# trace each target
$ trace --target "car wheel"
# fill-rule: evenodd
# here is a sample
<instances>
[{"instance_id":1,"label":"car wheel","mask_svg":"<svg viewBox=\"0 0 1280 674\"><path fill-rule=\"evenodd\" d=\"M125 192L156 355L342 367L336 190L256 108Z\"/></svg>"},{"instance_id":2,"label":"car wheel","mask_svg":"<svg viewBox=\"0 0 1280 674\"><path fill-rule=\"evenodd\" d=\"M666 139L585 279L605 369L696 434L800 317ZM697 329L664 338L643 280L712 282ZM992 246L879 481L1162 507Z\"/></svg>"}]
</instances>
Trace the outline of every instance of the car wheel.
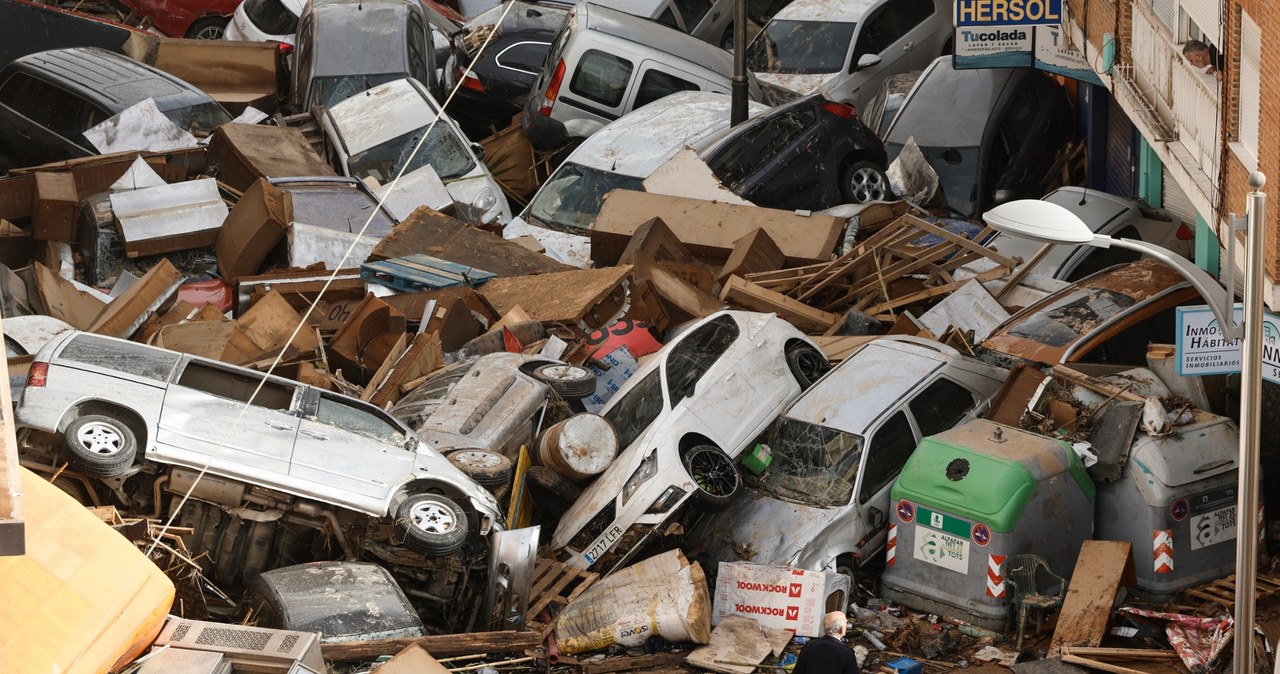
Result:
<instances>
[{"instance_id":1,"label":"car wheel","mask_svg":"<svg viewBox=\"0 0 1280 674\"><path fill-rule=\"evenodd\" d=\"M73 420L67 427L64 436L70 462L88 476L102 478L110 478L120 475L133 464L137 450L137 443L133 431L118 419L102 415L86 415Z\"/></svg>"},{"instance_id":2,"label":"car wheel","mask_svg":"<svg viewBox=\"0 0 1280 674\"><path fill-rule=\"evenodd\" d=\"M878 165L866 160L852 163L845 171L842 178L842 188L846 199L854 203L867 203L872 201L887 200L892 198L892 193L886 173Z\"/></svg>"},{"instance_id":3,"label":"car wheel","mask_svg":"<svg viewBox=\"0 0 1280 674\"><path fill-rule=\"evenodd\" d=\"M219 40L223 38L223 34L228 23L228 19L221 17L204 17L193 22L186 33L186 37L190 39L215 40Z\"/></svg>"},{"instance_id":4,"label":"car wheel","mask_svg":"<svg viewBox=\"0 0 1280 674\"><path fill-rule=\"evenodd\" d=\"M510 481L513 468L512 461L504 455L479 449L460 449L447 454L447 458L465 474L470 477L483 487L492 489L506 484Z\"/></svg>"},{"instance_id":5,"label":"car wheel","mask_svg":"<svg viewBox=\"0 0 1280 674\"><path fill-rule=\"evenodd\" d=\"M741 476L733 461L720 448L710 445L697 445L685 452L682 459L685 468L697 487L695 495L704 511L716 512L727 508L741 486Z\"/></svg>"},{"instance_id":6,"label":"car wheel","mask_svg":"<svg viewBox=\"0 0 1280 674\"><path fill-rule=\"evenodd\" d=\"M594 394L596 387L596 379L594 373L584 367L560 364L550 364L538 367L533 372L533 377L548 384L557 394L568 400L577 400Z\"/></svg>"},{"instance_id":7,"label":"car wheel","mask_svg":"<svg viewBox=\"0 0 1280 674\"><path fill-rule=\"evenodd\" d=\"M786 348L785 357L788 367L802 390L806 390L831 369L830 361L823 353L808 344L798 341L791 344Z\"/></svg>"},{"instance_id":8,"label":"car wheel","mask_svg":"<svg viewBox=\"0 0 1280 674\"><path fill-rule=\"evenodd\" d=\"M567 478L551 469L544 466L530 466L526 473L526 477L532 484L545 490L566 504L572 504L581 494L580 488Z\"/></svg>"},{"instance_id":9,"label":"car wheel","mask_svg":"<svg viewBox=\"0 0 1280 674\"><path fill-rule=\"evenodd\" d=\"M466 514L453 500L439 494L412 494L397 508L396 527L406 548L427 556L444 556L460 549L466 541L469 529Z\"/></svg>"}]
</instances>

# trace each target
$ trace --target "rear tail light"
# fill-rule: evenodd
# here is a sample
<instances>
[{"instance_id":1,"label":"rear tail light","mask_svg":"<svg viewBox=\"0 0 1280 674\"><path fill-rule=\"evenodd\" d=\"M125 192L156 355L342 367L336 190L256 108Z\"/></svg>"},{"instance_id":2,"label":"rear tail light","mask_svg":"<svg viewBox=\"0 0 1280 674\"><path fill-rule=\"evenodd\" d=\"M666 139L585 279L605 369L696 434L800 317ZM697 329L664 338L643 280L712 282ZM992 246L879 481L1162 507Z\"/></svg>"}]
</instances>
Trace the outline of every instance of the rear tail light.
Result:
<instances>
[{"instance_id":1,"label":"rear tail light","mask_svg":"<svg viewBox=\"0 0 1280 674\"><path fill-rule=\"evenodd\" d=\"M461 83L462 87L481 93L485 93L485 88L476 75L472 72L467 71L461 67L457 67L455 74L456 79Z\"/></svg>"},{"instance_id":2,"label":"rear tail light","mask_svg":"<svg viewBox=\"0 0 1280 674\"><path fill-rule=\"evenodd\" d=\"M558 91L562 83L566 71L566 67L563 59L560 59L552 76L548 84L544 98L539 110L540 114L549 117L558 95Z\"/></svg>"},{"instance_id":3,"label":"rear tail light","mask_svg":"<svg viewBox=\"0 0 1280 674\"><path fill-rule=\"evenodd\" d=\"M1183 221L1176 232L1176 236L1178 240L1187 241L1191 241L1195 239L1195 230Z\"/></svg>"},{"instance_id":4,"label":"rear tail light","mask_svg":"<svg viewBox=\"0 0 1280 674\"><path fill-rule=\"evenodd\" d=\"M48 362L35 361L30 366L26 382L26 387L31 388L35 388L44 387L47 382Z\"/></svg>"},{"instance_id":5,"label":"rear tail light","mask_svg":"<svg viewBox=\"0 0 1280 674\"><path fill-rule=\"evenodd\" d=\"M825 110L840 117L847 119L854 119L857 115L857 109L853 106L832 101L826 101L820 106Z\"/></svg>"},{"instance_id":6,"label":"rear tail light","mask_svg":"<svg viewBox=\"0 0 1280 674\"><path fill-rule=\"evenodd\" d=\"M277 48L278 52L282 55L288 56L292 53L294 48L292 44L287 43L283 42L277 42Z\"/></svg>"}]
</instances>

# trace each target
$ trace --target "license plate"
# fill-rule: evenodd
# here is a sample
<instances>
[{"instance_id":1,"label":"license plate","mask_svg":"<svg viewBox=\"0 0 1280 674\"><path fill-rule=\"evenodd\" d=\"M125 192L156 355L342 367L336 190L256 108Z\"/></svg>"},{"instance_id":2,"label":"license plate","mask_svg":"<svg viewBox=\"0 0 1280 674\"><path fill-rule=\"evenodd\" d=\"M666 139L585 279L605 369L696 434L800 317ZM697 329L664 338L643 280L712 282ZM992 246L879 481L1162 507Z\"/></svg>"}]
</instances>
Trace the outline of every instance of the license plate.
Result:
<instances>
[{"instance_id":1,"label":"license plate","mask_svg":"<svg viewBox=\"0 0 1280 674\"><path fill-rule=\"evenodd\" d=\"M963 574L969 570L967 560L969 548L969 540L917 525L915 529L914 557L919 560Z\"/></svg>"},{"instance_id":2,"label":"license plate","mask_svg":"<svg viewBox=\"0 0 1280 674\"><path fill-rule=\"evenodd\" d=\"M608 530L593 542L584 555L589 565L595 563L601 555L608 551L617 541L622 535L623 531L621 527L615 524L611 526Z\"/></svg>"},{"instance_id":3,"label":"license plate","mask_svg":"<svg viewBox=\"0 0 1280 674\"><path fill-rule=\"evenodd\" d=\"M1196 550L1236 538L1237 520L1235 506L1229 506L1224 508L1193 516L1190 524L1191 549Z\"/></svg>"}]
</instances>

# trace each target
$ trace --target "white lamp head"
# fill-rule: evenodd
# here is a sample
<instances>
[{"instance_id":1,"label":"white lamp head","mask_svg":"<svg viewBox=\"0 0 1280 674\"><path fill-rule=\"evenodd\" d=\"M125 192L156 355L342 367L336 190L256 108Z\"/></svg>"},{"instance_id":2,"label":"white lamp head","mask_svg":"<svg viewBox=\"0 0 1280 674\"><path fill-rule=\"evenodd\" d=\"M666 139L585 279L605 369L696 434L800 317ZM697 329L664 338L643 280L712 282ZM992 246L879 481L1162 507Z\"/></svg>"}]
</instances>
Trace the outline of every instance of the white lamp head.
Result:
<instances>
[{"instance_id":1,"label":"white lamp head","mask_svg":"<svg viewBox=\"0 0 1280 674\"><path fill-rule=\"evenodd\" d=\"M1096 236L1083 221L1073 213L1060 205L1041 200L1018 200L1005 203L988 210L983 216L984 222L999 232L1043 243L1062 244L1087 244L1093 242Z\"/></svg>"}]
</instances>

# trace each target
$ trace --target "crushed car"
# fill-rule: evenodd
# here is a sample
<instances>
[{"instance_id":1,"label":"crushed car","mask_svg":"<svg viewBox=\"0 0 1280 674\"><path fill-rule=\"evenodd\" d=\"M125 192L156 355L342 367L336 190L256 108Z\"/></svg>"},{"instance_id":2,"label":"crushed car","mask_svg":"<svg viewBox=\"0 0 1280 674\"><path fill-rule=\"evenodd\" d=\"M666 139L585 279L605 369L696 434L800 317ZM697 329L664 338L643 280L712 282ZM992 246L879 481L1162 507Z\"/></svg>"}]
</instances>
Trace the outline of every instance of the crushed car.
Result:
<instances>
[{"instance_id":1,"label":"crushed car","mask_svg":"<svg viewBox=\"0 0 1280 674\"><path fill-rule=\"evenodd\" d=\"M63 463L92 481L93 490L132 510L160 514L174 511L189 497L180 520L213 556L211 574L224 584L248 583L262 571L282 566L307 549L321 551L320 540L337 543L329 553L353 560L366 554L427 585L437 611L446 620L459 619L465 592L478 591L467 579L472 572L485 573L489 538L506 528L503 516L493 496L392 416L359 400L241 367L91 333L71 332L47 344L32 364L15 416L18 426L55 441L29 443L33 466L51 474Z\"/></svg>"},{"instance_id":2,"label":"crushed car","mask_svg":"<svg viewBox=\"0 0 1280 674\"><path fill-rule=\"evenodd\" d=\"M850 575L885 546L891 485L922 438L950 428L985 411L1009 372L966 356L948 346L918 337L892 336L872 339L857 349L791 404L765 434L766 451L761 473L744 472L746 487L724 512L702 516L686 539L689 549L700 550L705 568L716 569L716 562L747 561L754 564L794 566L814 570L836 570Z\"/></svg>"},{"instance_id":3,"label":"crushed car","mask_svg":"<svg viewBox=\"0 0 1280 674\"><path fill-rule=\"evenodd\" d=\"M784 407L820 378L830 367L827 358L808 337L775 315L728 310L717 312L687 328L634 373L600 412L616 429L621 451L610 467L590 484L561 518L551 541L559 560L572 566L605 573L635 558L688 504L700 510L728 507L742 482L735 460Z\"/></svg>"}]
</instances>

